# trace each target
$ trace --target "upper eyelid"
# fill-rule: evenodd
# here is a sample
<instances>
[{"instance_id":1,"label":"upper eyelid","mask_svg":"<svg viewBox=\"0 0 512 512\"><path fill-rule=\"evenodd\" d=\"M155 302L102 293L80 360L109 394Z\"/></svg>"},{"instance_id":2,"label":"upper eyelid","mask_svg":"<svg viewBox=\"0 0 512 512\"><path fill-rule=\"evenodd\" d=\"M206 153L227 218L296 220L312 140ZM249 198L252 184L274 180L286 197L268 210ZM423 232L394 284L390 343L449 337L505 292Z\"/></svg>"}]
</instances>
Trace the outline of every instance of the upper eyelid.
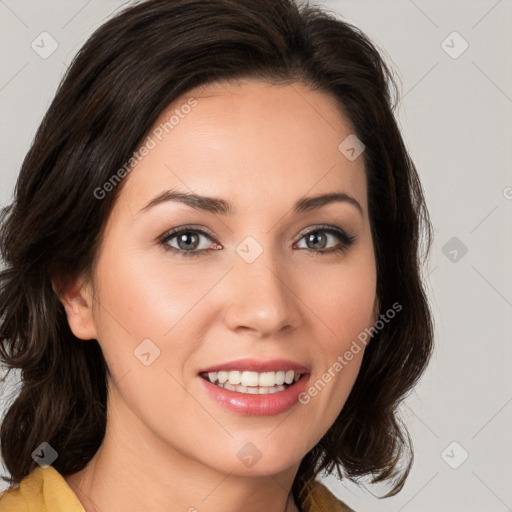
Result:
<instances>
[{"instance_id":1,"label":"upper eyelid","mask_svg":"<svg viewBox=\"0 0 512 512\"><path fill-rule=\"evenodd\" d=\"M205 235L213 239L217 238L214 233L209 231L208 229L203 227L187 226L175 228L166 232L158 238L160 241L167 240L173 238L181 233L186 232L197 232L201 234Z\"/></svg>"},{"instance_id":2,"label":"upper eyelid","mask_svg":"<svg viewBox=\"0 0 512 512\"><path fill-rule=\"evenodd\" d=\"M339 227L327 225L319 225L315 226L306 228L300 232L298 236L301 238L307 234L318 231L324 231L331 232L339 234L344 234L348 236L349 236L348 232L344 229Z\"/></svg>"}]
</instances>

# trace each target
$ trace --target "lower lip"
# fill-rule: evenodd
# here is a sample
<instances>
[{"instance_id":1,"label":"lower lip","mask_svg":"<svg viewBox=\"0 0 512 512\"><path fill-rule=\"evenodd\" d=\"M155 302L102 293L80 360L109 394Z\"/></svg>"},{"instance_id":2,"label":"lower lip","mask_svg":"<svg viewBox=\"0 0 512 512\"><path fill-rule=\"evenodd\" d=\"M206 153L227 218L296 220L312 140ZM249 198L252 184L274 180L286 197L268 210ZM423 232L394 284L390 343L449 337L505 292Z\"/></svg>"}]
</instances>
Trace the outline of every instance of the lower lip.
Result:
<instances>
[{"instance_id":1,"label":"lower lip","mask_svg":"<svg viewBox=\"0 0 512 512\"><path fill-rule=\"evenodd\" d=\"M309 378L309 374L305 374L296 382L282 391L269 394L258 395L231 391L217 386L206 380L200 376L198 377L207 393L217 402L229 410L243 415L258 416L270 416L282 413L294 407L298 402L299 395L306 389Z\"/></svg>"}]
</instances>

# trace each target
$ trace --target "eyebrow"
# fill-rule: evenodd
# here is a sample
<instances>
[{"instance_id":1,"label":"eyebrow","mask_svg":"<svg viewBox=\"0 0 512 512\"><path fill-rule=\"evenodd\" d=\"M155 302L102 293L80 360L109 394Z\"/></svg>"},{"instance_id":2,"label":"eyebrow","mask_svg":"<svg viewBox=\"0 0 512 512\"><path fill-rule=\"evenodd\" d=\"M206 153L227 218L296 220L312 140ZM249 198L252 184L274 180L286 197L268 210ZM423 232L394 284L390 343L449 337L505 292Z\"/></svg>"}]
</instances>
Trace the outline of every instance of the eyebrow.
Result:
<instances>
[{"instance_id":1,"label":"eyebrow","mask_svg":"<svg viewBox=\"0 0 512 512\"><path fill-rule=\"evenodd\" d=\"M215 214L233 215L236 211L232 204L222 198L203 196L194 193L171 190L166 190L152 199L147 205L143 207L140 211L146 211L159 204L171 201L180 202L195 209ZM352 205L364 216L363 209L358 201L351 196L343 192L335 192L331 193L302 198L294 204L292 211L295 213L301 213L318 209L326 205L337 202L345 202Z\"/></svg>"}]
</instances>

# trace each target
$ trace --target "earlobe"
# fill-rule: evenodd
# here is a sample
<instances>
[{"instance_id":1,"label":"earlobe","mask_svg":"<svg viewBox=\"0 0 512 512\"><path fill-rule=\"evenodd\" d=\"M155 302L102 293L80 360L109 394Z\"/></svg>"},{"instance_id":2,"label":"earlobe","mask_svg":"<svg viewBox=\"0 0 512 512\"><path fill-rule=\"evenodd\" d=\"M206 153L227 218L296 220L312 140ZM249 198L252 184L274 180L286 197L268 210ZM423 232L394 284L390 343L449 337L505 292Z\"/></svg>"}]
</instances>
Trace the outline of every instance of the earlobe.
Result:
<instances>
[{"instance_id":1,"label":"earlobe","mask_svg":"<svg viewBox=\"0 0 512 512\"><path fill-rule=\"evenodd\" d=\"M55 277L52 281L52 286L65 310L69 326L74 335L78 338L85 340L96 339L97 335L93 312L93 297L90 284L84 279L80 278L64 286Z\"/></svg>"}]
</instances>

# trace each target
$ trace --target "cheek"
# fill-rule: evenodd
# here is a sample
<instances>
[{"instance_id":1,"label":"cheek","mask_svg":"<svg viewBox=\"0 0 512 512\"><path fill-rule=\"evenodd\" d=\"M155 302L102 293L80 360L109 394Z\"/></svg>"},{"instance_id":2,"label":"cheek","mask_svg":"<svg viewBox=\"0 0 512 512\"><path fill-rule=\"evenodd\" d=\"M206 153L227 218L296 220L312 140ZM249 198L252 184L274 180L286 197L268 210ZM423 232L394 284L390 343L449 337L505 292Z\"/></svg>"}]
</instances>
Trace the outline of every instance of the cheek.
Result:
<instances>
[{"instance_id":1,"label":"cheek","mask_svg":"<svg viewBox=\"0 0 512 512\"><path fill-rule=\"evenodd\" d=\"M376 271L371 252L366 258L364 254L354 256L348 261L318 269L313 278L303 281L301 295L313 314L318 318L317 323L322 324L328 332L326 348L330 354L342 352L364 329L373 325L376 294Z\"/></svg>"},{"instance_id":2,"label":"cheek","mask_svg":"<svg viewBox=\"0 0 512 512\"><path fill-rule=\"evenodd\" d=\"M170 265L165 258L149 258L141 252L128 254L112 254L102 259L98 271L98 280L101 284L102 309L112 314L105 316L105 311L100 311L100 318L106 320L102 327L108 327L115 319L114 327L123 329L125 334L135 339L151 338L162 339L185 317L208 291L211 286L210 280L202 273L192 268L184 268L179 265Z\"/></svg>"},{"instance_id":3,"label":"cheek","mask_svg":"<svg viewBox=\"0 0 512 512\"><path fill-rule=\"evenodd\" d=\"M190 357L197 349L198 342L201 338L187 320L193 317L196 305L211 287L207 278L200 280L197 270L194 277L191 271L183 272L179 265L173 267L146 261L143 254L127 251L105 252L97 267L98 294L101 301L97 303L96 318L98 337L106 361L122 400L140 419L158 416L158 421L168 425L175 421L175 412L192 407L194 413L179 420L184 432L197 426L199 417L203 419L199 406L191 404L187 394L183 392L183 383L190 365ZM123 403L119 402L117 406L123 409Z\"/></svg>"},{"instance_id":4,"label":"cheek","mask_svg":"<svg viewBox=\"0 0 512 512\"><path fill-rule=\"evenodd\" d=\"M141 366L139 348L143 349L142 354L150 353L149 360L155 361L165 353L163 342L166 335L186 312L186 306L189 301L186 290L171 277L149 265L145 265L141 259L128 251L113 251L105 250L98 264L96 275L98 300L96 302L95 318L99 341L113 377L118 379L130 370L137 370Z\"/></svg>"},{"instance_id":5,"label":"cheek","mask_svg":"<svg viewBox=\"0 0 512 512\"><path fill-rule=\"evenodd\" d=\"M366 329L373 325L373 308L375 295L372 290L359 286L355 286L346 289L341 286L322 298L322 302L318 302L317 313L322 322L326 335L318 340L318 373L315 377L319 377L326 383L331 383L337 391L338 405L344 402L358 374L364 352L365 346L360 340ZM355 284L361 285L359 281Z\"/></svg>"},{"instance_id":6,"label":"cheek","mask_svg":"<svg viewBox=\"0 0 512 512\"><path fill-rule=\"evenodd\" d=\"M312 351L315 362L316 371L311 377L304 401L315 408L315 416L324 418L325 425L331 424L339 413L349 395L360 369L368 336L364 330L374 326L374 311L376 296L376 271L373 258L373 250L358 255L342 263L315 272L314 279L303 282L302 293L316 327L316 350Z\"/></svg>"},{"instance_id":7,"label":"cheek","mask_svg":"<svg viewBox=\"0 0 512 512\"><path fill-rule=\"evenodd\" d=\"M120 251L121 243L112 239L100 259L97 268L98 295L101 302L97 306L96 323L99 341L114 380L122 378L130 372L130 381L137 375L138 383L132 396L137 396L140 390L150 390L153 397L157 397L161 382L165 382L168 390L176 384L172 377L183 383L193 364L193 355L199 348L209 321L216 317L213 313L218 304L208 304L209 292L225 273L225 269L213 269L200 265L180 264L153 251L143 251L126 248ZM177 387L175 398L180 394Z\"/></svg>"}]
</instances>

